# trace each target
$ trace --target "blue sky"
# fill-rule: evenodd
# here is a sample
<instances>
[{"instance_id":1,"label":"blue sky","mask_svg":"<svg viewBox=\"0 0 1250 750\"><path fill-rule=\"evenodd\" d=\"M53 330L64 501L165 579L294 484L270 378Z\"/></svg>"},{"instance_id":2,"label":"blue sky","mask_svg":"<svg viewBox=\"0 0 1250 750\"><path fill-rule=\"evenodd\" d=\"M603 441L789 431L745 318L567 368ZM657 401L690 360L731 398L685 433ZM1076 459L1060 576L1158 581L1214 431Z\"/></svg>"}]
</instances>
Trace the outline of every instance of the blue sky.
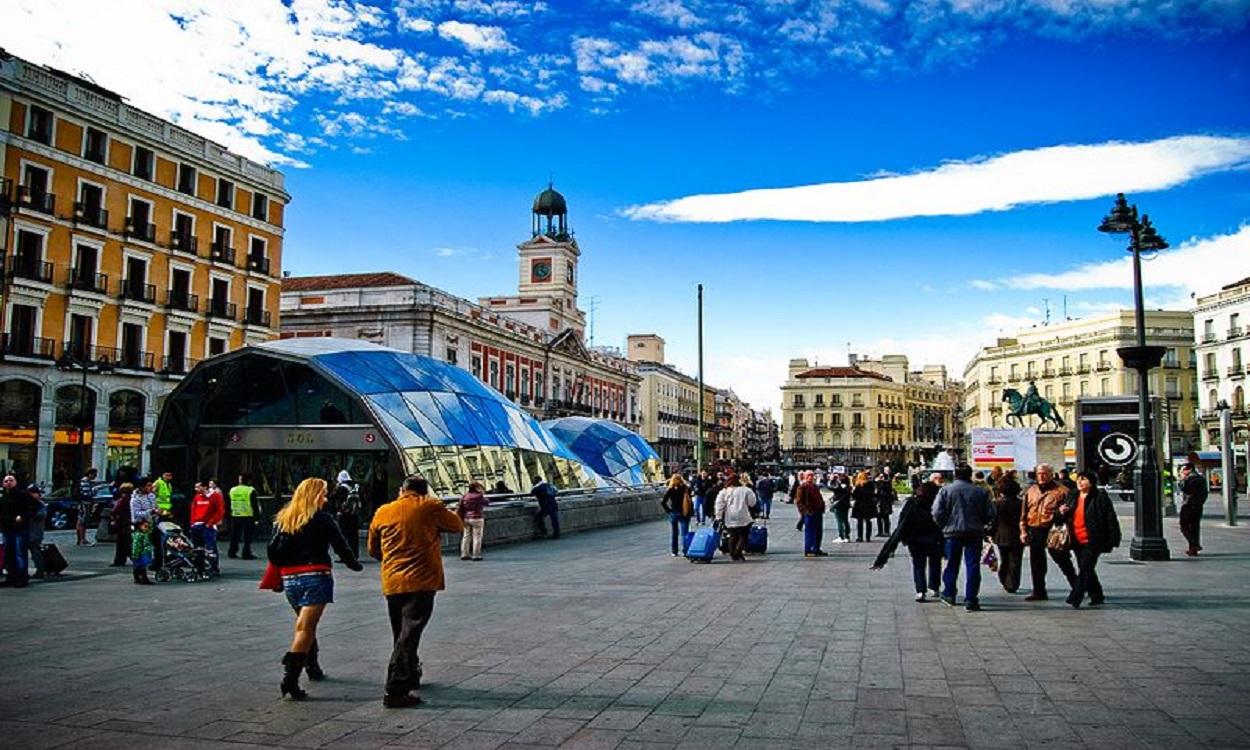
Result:
<instances>
[{"instance_id":1,"label":"blue sky","mask_svg":"<svg viewBox=\"0 0 1250 750\"><path fill-rule=\"evenodd\" d=\"M627 333L656 331L668 339L670 359L688 370L694 367L694 285L705 284L708 380L737 390L757 405L775 405L789 356L844 362L847 350L947 364L957 376L976 345L1041 320L1046 298L1058 320L1065 295L1071 317L1113 308L1131 300L1122 244L1094 231L1117 189L1127 190L1176 248L1147 265L1150 301L1170 307L1250 274L1250 0L933 0L902 2L859 0L629 0L591 3L466 0L411 0L397 4L260 0L251 3L121 1L108 12L63 0L9 2L0 45L31 59L85 74L148 108L253 156L284 166L291 194L283 266L297 274L395 270L469 298L508 291L516 283L514 245L528 236L530 200L553 173L582 246L582 297L597 296L596 343L620 344ZM55 21L71 13L99 16L68 27Z\"/></svg>"}]
</instances>

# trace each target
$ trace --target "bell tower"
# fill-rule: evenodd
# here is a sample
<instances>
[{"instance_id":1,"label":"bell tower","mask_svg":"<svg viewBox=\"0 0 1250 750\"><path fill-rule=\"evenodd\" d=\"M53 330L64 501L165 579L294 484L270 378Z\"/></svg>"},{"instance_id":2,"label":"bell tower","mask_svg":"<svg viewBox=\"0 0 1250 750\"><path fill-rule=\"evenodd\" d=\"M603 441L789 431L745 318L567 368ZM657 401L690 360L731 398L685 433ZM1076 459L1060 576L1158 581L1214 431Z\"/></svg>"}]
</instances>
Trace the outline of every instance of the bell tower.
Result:
<instances>
[{"instance_id":1,"label":"bell tower","mask_svg":"<svg viewBox=\"0 0 1250 750\"><path fill-rule=\"evenodd\" d=\"M569 226L567 202L551 183L533 199L531 214L531 238L518 245L518 297L481 298L481 304L554 334L572 328L580 338L585 334L585 314L577 307L579 247Z\"/></svg>"}]
</instances>

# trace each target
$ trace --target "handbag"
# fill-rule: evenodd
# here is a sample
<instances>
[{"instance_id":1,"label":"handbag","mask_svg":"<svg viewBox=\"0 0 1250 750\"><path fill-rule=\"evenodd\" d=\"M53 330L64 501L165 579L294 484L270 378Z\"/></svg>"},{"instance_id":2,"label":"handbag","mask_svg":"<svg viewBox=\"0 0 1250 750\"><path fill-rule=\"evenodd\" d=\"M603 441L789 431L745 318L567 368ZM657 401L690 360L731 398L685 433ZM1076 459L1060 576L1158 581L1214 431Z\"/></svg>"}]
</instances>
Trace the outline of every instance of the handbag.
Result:
<instances>
[{"instance_id":1,"label":"handbag","mask_svg":"<svg viewBox=\"0 0 1250 750\"><path fill-rule=\"evenodd\" d=\"M986 541L984 545L984 549L981 562L992 572L997 572L999 565L999 560L996 548L992 541Z\"/></svg>"},{"instance_id":2,"label":"handbag","mask_svg":"<svg viewBox=\"0 0 1250 750\"><path fill-rule=\"evenodd\" d=\"M258 589L263 590L269 590L278 593L283 592L283 582L278 567L272 563L267 564L259 584Z\"/></svg>"},{"instance_id":3,"label":"handbag","mask_svg":"<svg viewBox=\"0 0 1250 750\"><path fill-rule=\"evenodd\" d=\"M1067 524L1057 524L1052 526L1047 535L1046 543L1046 547L1050 550L1061 552L1069 551L1071 546L1070 532Z\"/></svg>"}]
</instances>

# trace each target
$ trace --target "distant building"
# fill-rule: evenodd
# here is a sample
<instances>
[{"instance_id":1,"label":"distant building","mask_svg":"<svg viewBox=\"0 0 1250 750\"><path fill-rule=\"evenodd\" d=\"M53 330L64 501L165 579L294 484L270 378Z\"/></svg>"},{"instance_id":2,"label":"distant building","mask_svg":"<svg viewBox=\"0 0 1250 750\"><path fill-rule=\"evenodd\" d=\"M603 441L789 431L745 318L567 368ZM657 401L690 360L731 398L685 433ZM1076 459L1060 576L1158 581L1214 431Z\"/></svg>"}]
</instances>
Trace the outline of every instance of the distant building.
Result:
<instances>
[{"instance_id":1,"label":"distant building","mask_svg":"<svg viewBox=\"0 0 1250 750\"><path fill-rule=\"evenodd\" d=\"M0 254L4 262L0 285L0 469L60 487L91 465L109 479L122 465L150 471L148 452L160 402L197 361L277 336L284 211L289 199L282 173L249 160L180 127L128 105L122 97L84 79L0 52ZM84 391L84 373L74 362L90 365Z\"/></svg>"},{"instance_id":2,"label":"distant building","mask_svg":"<svg viewBox=\"0 0 1250 750\"><path fill-rule=\"evenodd\" d=\"M1220 446L1219 423L1219 407L1222 401L1230 407L1235 441L1244 442L1250 434L1250 415L1247 411L1245 381L1250 369L1250 279L1244 279L1222 288L1219 292L1199 298L1193 314L1194 346L1201 382L1198 388L1198 404L1202 446L1216 449Z\"/></svg>"},{"instance_id":3,"label":"distant building","mask_svg":"<svg viewBox=\"0 0 1250 750\"><path fill-rule=\"evenodd\" d=\"M1000 338L994 346L983 347L965 367L964 416L968 427L1006 427L1004 394L1009 388L1024 393L1032 381L1042 396L1056 405L1071 437L1075 401L1083 396L1136 395L1139 380L1136 371L1125 368L1116 352L1119 347L1135 345L1135 323L1133 310L1120 311L1023 330L1012 338ZM1167 426L1173 453L1183 453L1197 446L1196 410L1198 402L1193 312L1150 310L1145 312L1147 344L1167 348L1161 367L1151 371L1150 393L1164 399L1168 412Z\"/></svg>"},{"instance_id":4,"label":"distant building","mask_svg":"<svg viewBox=\"0 0 1250 750\"><path fill-rule=\"evenodd\" d=\"M286 278L282 283L283 338L329 336L364 340L439 359L466 369L538 418L589 416L608 419L637 430L640 377L631 362L605 349L589 349L583 341L584 315L577 307L576 263L581 254L568 229L565 198L550 188L537 197L532 210L536 235L517 247L523 271L517 297L483 297L477 304L393 272Z\"/></svg>"}]
</instances>

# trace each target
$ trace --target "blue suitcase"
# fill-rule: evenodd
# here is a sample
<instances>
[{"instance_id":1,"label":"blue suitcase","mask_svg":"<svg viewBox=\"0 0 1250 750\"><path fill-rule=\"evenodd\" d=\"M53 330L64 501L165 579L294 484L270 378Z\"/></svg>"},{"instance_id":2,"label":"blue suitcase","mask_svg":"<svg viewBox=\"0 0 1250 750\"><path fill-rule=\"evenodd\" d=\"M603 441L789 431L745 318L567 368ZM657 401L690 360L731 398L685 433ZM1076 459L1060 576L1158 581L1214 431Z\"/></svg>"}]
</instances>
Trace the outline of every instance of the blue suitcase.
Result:
<instances>
[{"instance_id":1,"label":"blue suitcase","mask_svg":"<svg viewBox=\"0 0 1250 750\"><path fill-rule=\"evenodd\" d=\"M705 528L696 531L685 556L692 562L699 562L710 563L717 551L720 543L720 533L714 530Z\"/></svg>"},{"instance_id":2,"label":"blue suitcase","mask_svg":"<svg viewBox=\"0 0 1250 750\"><path fill-rule=\"evenodd\" d=\"M749 530L745 549L746 553L761 554L767 553L768 535L768 531L767 527L759 524L753 524Z\"/></svg>"}]
</instances>

